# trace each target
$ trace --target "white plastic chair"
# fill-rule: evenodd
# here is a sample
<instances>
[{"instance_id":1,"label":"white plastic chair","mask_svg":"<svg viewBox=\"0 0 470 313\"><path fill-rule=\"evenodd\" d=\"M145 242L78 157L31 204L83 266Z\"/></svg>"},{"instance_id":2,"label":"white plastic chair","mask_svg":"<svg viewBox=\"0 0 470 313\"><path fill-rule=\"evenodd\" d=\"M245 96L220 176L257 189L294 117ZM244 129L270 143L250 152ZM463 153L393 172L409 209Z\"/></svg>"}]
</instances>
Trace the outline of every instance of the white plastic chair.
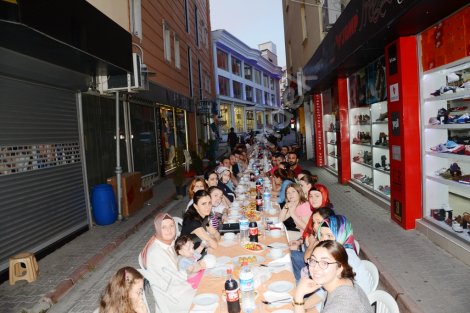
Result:
<instances>
[{"instance_id":1,"label":"white plastic chair","mask_svg":"<svg viewBox=\"0 0 470 313\"><path fill-rule=\"evenodd\" d=\"M178 237L180 235L183 224L183 219L180 217L173 216L173 218L175 222L177 227L176 232L177 233L176 236Z\"/></svg>"},{"instance_id":2,"label":"white plastic chair","mask_svg":"<svg viewBox=\"0 0 470 313\"><path fill-rule=\"evenodd\" d=\"M384 291L380 290L375 290L368 295L368 298L371 305L376 304L376 313L400 313L398 305L394 298L388 293Z\"/></svg>"},{"instance_id":3,"label":"white plastic chair","mask_svg":"<svg viewBox=\"0 0 470 313\"><path fill-rule=\"evenodd\" d=\"M362 263L367 272L370 285L370 292L368 293L374 292L377 288L379 281L379 273L377 268L374 263L371 262L366 260L361 260Z\"/></svg>"},{"instance_id":4,"label":"white plastic chair","mask_svg":"<svg viewBox=\"0 0 470 313\"><path fill-rule=\"evenodd\" d=\"M190 165L192 164L192 160L190 154L188 150L184 150L183 153L184 153L185 161L185 170L188 171L189 171Z\"/></svg>"},{"instance_id":5,"label":"white plastic chair","mask_svg":"<svg viewBox=\"0 0 470 313\"><path fill-rule=\"evenodd\" d=\"M359 257L360 249L360 245L358 241L356 240L354 240L354 242L356 249L357 254Z\"/></svg>"}]
</instances>

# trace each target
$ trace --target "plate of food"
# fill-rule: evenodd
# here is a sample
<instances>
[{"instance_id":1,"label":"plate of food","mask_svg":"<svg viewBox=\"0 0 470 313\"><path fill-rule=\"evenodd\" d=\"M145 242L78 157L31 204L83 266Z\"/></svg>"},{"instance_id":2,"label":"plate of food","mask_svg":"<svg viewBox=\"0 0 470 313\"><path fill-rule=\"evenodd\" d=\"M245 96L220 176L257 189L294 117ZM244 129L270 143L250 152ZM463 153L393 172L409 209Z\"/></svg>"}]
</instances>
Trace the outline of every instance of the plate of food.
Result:
<instances>
[{"instance_id":1,"label":"plate of food","mask_svg":"<svg viewBox=\"0 0 470 313\"><path fill-rule=\"evenodd\" d=\"M245 262L247 262L249 264L258 264L264 261L265 259L264 257L256 255L242 255L240 256L232 258L234 263L238 263L241 265Z\"/></svg>"},{"instance_id":2,"label":"plate of food","mask_svg":"<svg viewBox=\"0 0 470 313\"><path fill-rule=\"evenodd\" d=\"M266 247L263 245L259 243L254 242L250 242L243 245L243 248L248 250L252 252L260 252L264 251Z\"/></svg>"},{"instance_id":3,"label":"plate of food","mask_svg":"<svg viewBox=\"0 0 470 313\"><path fill-rule=\"evenodd\" d=\"M259 212L255 210L247 210L245 214L246 217L251 221L256 221L260 220L260 216L261 216Z\"/></svg>"}]
</instances>

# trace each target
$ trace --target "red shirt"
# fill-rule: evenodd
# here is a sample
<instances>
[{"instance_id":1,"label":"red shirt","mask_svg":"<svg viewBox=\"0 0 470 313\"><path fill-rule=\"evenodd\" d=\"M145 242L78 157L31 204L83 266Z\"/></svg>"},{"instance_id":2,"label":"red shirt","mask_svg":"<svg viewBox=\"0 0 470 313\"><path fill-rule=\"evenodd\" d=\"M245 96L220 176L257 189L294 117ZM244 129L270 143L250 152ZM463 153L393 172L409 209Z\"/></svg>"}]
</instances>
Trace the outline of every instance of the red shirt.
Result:
<instances>
[{"instance_id":1,"label":"red shirt","mask_svg":"<svg viewBox=\"0 0 470 313\"><path fill-rule=\"evenodd\" d=\"M298 163L295 168L296 169L291 168L291 169L294 173L296 178L299 174L300 174L303 169L302 168Z\"/></svg>"}]
</instances>

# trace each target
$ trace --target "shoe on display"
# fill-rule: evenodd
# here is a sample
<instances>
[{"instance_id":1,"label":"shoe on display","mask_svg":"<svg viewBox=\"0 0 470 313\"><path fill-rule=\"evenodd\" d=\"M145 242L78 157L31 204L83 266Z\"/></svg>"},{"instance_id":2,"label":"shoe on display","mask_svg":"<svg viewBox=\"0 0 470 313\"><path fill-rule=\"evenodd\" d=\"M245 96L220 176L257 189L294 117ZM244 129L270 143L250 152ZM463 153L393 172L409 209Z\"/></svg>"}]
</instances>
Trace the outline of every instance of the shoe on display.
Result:
<instances>
[{"instance_id":1,"label":"shoe on display","mask_svg":"<svg viewBox=\"0 0 470 313\"><path fill-rule=\"evenodd\" d=\"M450 83L456 82L460 80L461 78L458 74L454 73L451 73L447 75L447 82Z\"/></svg>"},{"instance_id":2,"label":"shoe on display","mask_svg":"<svg viewBox=\"0 0 470 313\"><path fill-rule=\"evenodd\" d=\"M448 111L451 112L463 111L467 109L467 106L460 106L456 107L450 108L449 109Z\"/></svg>"},{"instance_id":3,"label":"shoe on display","mask_svg":"<svg viewBox=\"0 0 470 313\"><path fill-rule=\"evenodd\" d=\"M463 227L459 224L461 223L458 223L454 220L452 223L452 228L455 232L460 233L464 232L463 231Z\"/></svg>"},{"instance_id":4,"label":"shoe on display","mask_svg":"<svg viewBox=\"0 0 470 313\"><path fill-rule=\"evenodd\" d=\"M466 113L464 114L459 117L455 119L455 123L461 124L466 123L470 123L470 114L468 113Z\"/></svg>"},{"instance_id":5,"label":"shoe on display","mask_svg":"<svg viewBox=\"0 0 470 313\"><path fill-rule=\"evenodd\" d=\"M384 112L386 113L382 113L378 116L380 117L375 120L377 121L383 121L388 120L388 112Z\"/></svg>"},{"instance_id":6,"label":"shoe on display","mask_svg":"<svg viewBox=\"0 0 470 313\"><path fill-rule=\"evenodd\" d=\"M436 152L444 153L449 151L445 144L440 144L434 147L431 147L430 150Z\"/></svg>"},{"instance_id":7,"label":"shoe on display","mask_svg":"<svg viewBox=\"0 0 470 313\"><path fill-rule=\"evenodd\" d=\"M452 177L457 178L457 177L461 177L462 175L461 169L457 163L453 163L449 168L450 173Z\"/></svg>"},{"instance_id":8,"label":"shoe on display","mask_svg":"<svg viewBox=\"0 0 470 313\"><path fill-rule=\"evenodd\" d=\"M470 145L465 145L465 150L464 154L466 155L470 155Z\"/></svg>"},{"instance_id":9,"label":"shoe on display","mask_svg":"<svg viewBox=\"0 0 470 313\"><path fill-rule=\"evenodd\" d=\"M390 187L387 185L385 187L384 185L383 192L384 194L388 196L390 195L391 191Z\"/></svg>"},{"instance_id":10,"label":"shoe on display","mask_svg":"<svg viewBox=\"0 0 470 313\"><path fill-rule=\"evenodd\" d=\"M432 125L439 125L440 123L440 121L435 117L431 117L429 120L429 124Z\"/></svg>"},{"instance_id":11,"label":"shoe on display","mask_svg":"<svg viewBox=\"0 0 470 313\"><path fill-rule=\"evenodd\" d=\"M442 87L441 87L432 93L430 94L434 96L439 96L445 94L457 92L456 91L457 88L452 86L444 86Z\"/></svg>"},{"instance_id":12,"label":"shoe on display","mask_svg":"<svg viewBox=\"0 0 470 313\"><path fill-rule=\"evenodd\" d=\"M431 209L431 216L435 219L439 221L444 221L445 219L445 210L441 209Z\"/></svg>"},{"instance_id":13,"label":"shoe on display","mask_svg":"<svg viewBox=\"0 0 470 313\"><path fill-rule=\"evenodd\" d=\"M444 108L442 108L438 110L437 118L440 122L442 124L447 124L448 122L448 118L449 116L448 111Z\"/></svg>"},{"instance_id":14,"label":"shoe on display","mask_svg":"<svg viewBox=\"0 0 470 313\"><path fill-rule=\"evenodd\" d=\"M460 177L459 178L458 182L461 183L465 184L470 185L470 175L464 175Z\"/></svg>"}]
</instances>

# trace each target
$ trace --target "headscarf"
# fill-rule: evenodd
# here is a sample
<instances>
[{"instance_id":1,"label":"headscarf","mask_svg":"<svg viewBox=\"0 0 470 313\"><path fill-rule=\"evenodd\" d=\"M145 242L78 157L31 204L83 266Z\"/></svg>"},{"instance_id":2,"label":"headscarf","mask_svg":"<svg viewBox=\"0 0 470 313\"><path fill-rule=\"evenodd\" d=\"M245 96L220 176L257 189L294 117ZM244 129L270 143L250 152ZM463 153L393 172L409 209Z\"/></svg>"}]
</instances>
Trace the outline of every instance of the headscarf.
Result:
<instances>
[{"instance_id":1,"label":"headscarf","mask_svg":"<svg viewBox=\"0 0 470 313\"><path fill-rule=\"evenodd\" d=\"M332 204L330 203L328 190L327 187L321 184L315 184L308 192L307 197L307 201L309 200L309 196L311 191L318 191L321 193L322 197L322 202L320 206L321 207L332 207ZM304 231L302 235L302 239L304 239L304 240L313 233L313 211L319 208L314 208L311 206L312 215L311 215Z\"/></svg>"},{"instance_id":2,"label":"headscarf","mask_svg":"<svg viewBox=\"0 0 470 313\"><path fill-rule=\"evenodd\" d=\"M355 245L353 231L352 226L349 220L345 216L339 215L335 215L327 218L321 223L320 228L325 226L329 227L336 241L342 244L346 248L353 249L357 253ZM321 235L319 229L317 232L317 238L320 239Z\"/></svg>"},{"instance_id":3,"label":"headscarf","mask_svg":"<svg viewBox=\"0 0 470 313\"><path fill-rule=\"evenodd\" d=\"M141 253L141 258L143 265L143 266L146 270L147 266L147 254L149 249L153 244L156 240L158 240L165 244L170 245L171 245L174 240L174 238L171 240L167 240L163 239L162 234L162 227L163 221L167 219L171 219L174 223L174 220L172 216L166 213L161 213L157 214L154 220L154 223L155 233L148 241L144 247ZM175 226L176 228L176 224L175 222Z\"/></svg>"}]
</instances>

